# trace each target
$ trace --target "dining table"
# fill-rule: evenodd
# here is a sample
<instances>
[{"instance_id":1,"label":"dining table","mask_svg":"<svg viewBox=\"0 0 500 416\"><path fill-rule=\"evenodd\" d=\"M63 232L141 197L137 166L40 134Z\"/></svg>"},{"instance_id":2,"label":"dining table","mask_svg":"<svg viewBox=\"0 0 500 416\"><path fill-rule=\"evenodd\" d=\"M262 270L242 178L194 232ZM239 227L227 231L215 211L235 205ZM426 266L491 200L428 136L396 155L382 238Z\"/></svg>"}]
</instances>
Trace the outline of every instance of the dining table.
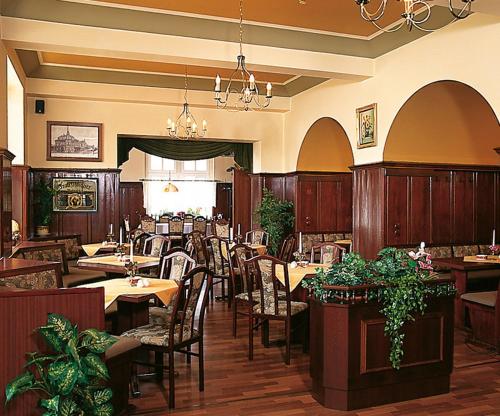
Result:
<instances>
[{"instance_id":1,"label":"dining table","mask_svg":"<svg viewBox=\"0 0 500 416\"><path fill-rule=\"evenodd\" d=\"M492 261L488 261L488 258L482 258L475 256L467 256L465 257L443 258L436 258L432 260L433 265L446 270L450 270L451 277L455 280L456 293L455 302L455 326L459 328L464 328L465 309L462 301L461 296L468 291L468 284L471 279L472 272L489 271L493 271L491 275L486 276L483 278L474 276L474 280L485 279L492 279L500 277L500 262L490 258ZM494 274L494 270L498 270L498 275Z\"/></svg>"},{"instance_id":2,"label":"dining table","mask_svg":"<svg viewBox=\"0 0 500 416\"><path fill-rule=\"evenodd\" d=\"M98 253L114 253L119 245L117 242L104 242L100 243L83 244L82 247L87 256L94 256ZM130 249L130 245L127 243L123 244L126 253Z\"/></svg>"},{"instance_id":3,"label":"dining table","mask_svg":"<svg viewBox=\"0 0 500 416\"><path fill-rule=\"evenodd\" d=\"M294 301L307 302L308 290L303 288L300 284L303 280L315 276L318 270L325 270L330 267L330 264L313 263L309 263L304 266L298 265L295 267L288 263L288 273L291 298ZM285 284L284 269L281 267L276 267L276 276L283 285Z\"/></svg>"},{"instance_id":4,"label":"dining table","mask_svg":"<svg viewBox=\"0 0 500 416\"><path fill-rule=\"evenodd\" d=\"M130 260L129 256L105 255L98 255L96 256L80 258L77 262L77 267L83 269L96 271L100 271L112 274L116 274L127 275L127 269L126 265ZM159 266L160 261L160 257L135 255L133 257L134 262L137 263L137 268L138 270L151 268Z\"/></svg>"}]
</instances>

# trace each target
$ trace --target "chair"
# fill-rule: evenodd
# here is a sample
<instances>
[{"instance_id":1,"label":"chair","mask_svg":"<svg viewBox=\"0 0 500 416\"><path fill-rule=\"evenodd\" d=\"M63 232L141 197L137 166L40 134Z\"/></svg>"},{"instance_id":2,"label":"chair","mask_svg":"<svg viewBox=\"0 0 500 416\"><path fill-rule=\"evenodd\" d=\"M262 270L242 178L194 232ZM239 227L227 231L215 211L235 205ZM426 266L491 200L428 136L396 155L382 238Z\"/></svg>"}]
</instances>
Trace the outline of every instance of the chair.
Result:
<instances>
[{"instance_id":1,"label":"chair","mask_svg":"<svg viewBox=\"0 0 500 416\"><path fill-rule=\"evenodd\" d=\"M165 236L159 235L154 235L149 237L144 240L143 249L143 254L156 257L161 257L165 253L170 250L171 242L169 238Z\"/></svg>"},{"instance_id":2,"label":"chair","mask_svg":"<svg viewBox=\"0 0 500 416\"><path fill-rule=\"evenodd\" d=\"M170 216L168 215L161 215L159 219L159 223L164 223L168 224L170 219Z\"/></svg>"},{"instance_id":3,"label":"chair","mask_svg":"<svg viewBox=\"0 0 500 416\"><path fill-rule=\"evenodd\" d=\"M260 230L256 230L248 231L245 236L245 242L250 244L254 244L263 245L267 246L268 242L268 233L264 231L259 229Z\"/></svg>"},{"instance_id":4,"label":"chair","mask_svg":"<svg viewBox=\"0 0 500 416\"><path fill-rule=\"evenodd\" d=\"M311 250L311 257L310 262L315 263L317 258L317 254L319 254L319 263L325 264L336 263L341 262L346 250L345 248L337 244L328 242L319 244L313 246Z\"/></svg>"},{"instance_id":5,"label":"chair","mask_svg":"<svg viewBox=\"0 0 500 416\"><path fill-rule=\"evenodd\" d=\"M204 235L206 235L207 227L207 220L205 217L201 216L196 216L193 221L193 231L198 231Z\"/></svg>"},{"instance_id":6,"label":"chair","mask_svg":"<svg viewBox=\"0 0 500 416\"><path fill-rule=\"evenodd\" d=\"M192 225L194 218L193 214L185 214L183 218L184 219L184 223L191 223Z\"/></svg>"},{"instance_id":7,"label":"chair","mask_svg":"<svg viewBox=\"0 0 500 416\"><path fill-rule=\"evenodd\" d=\"M214 297L213 288L214 284L221 284L221 293L222 291L221 301L226 298L225 286L227 280L229 295L227 298L229 307L231 307L232 299L231 279L229 261L229 247L228 240L217 236L208 236L202 240L207 248L206 252L209 260L208 265L209 269L213 272L214 278L210 294L212 301Z\"/></svg>"},{"instance_id":8,"label":"chair","mask_svg":"<svg viewBox=\"0 0 500 416\"><path fill-rule=\"evenodd\" d=\"M142 254L144 249L145 241L152 236L150 233L148 233L141 229L136 229L131 231L130 235L132 241L134 245L134 254Z\"/></svg>"},{"instance_id":9,"label":"chair","mask_svg":"<svg viewBox=\"0 0 500 416\"><path fill-rule=\"evenodd\" d=\"M168 354L169 392L168 405L170 409L175 408L175 366L174 353L178 352L199 358L199 390L204 391L204 354L203 331L204 316L208 298L208 290L212 284L213 274L205 267L197 267L186 274L179 282L179 293L185 293L185 299L181 302L180 296L175 299L171 316L169 321L164 323L153 323L130 330L122 334L123 337L130 337L140 341L142 349L155 352L155 364L145 364L156 368L158 379L162 379L164 366L163 361L164 354ZM194 344L198 344L198 353L192 352L190 347ZM134 363L134 375L137 370L137 363Z\"/></svg>"},{"instance_id":10,"label":"chair","mask_svg":"<svg viewBox=\"0 0 500 416\"><path fill-rule=\"evenodd\" d=\"M257 319L262 326L263 342L266 347L269 343L269 321L274 320L283 321L285 325L286 348L285 355L285 364L290 365L290 352L292 317L302 318L301 326L303 327L303 348L306 349L307 343L307 314L303 313L308 310L308 304L304 302L297 302L291 301L290 289L287 263L270 256L257 256L245 261L246 276L248 280L247 285L247 290L249 302L254 307L249 307L249 360L253 360L253 340L254 320ZM283 267L284 273L284 282L280 282L276 275L276 267ZM285 297L283 300L280 288L284 287ZM254 293L253 288L258 288L258 295L256 298Z\"/></svg>"},{"instance_id":11,"label":"chair","mask_svg":"<svg viewBox=\"0 0 500 416\"><path fill-rule=\"evenodd\" d=\"M215 236L220 237L225 239L229 239L230 233L229 221L225 219L217 219L213 221L213 231Z\"/></svg>"},{"instance_id":12,"label":"chair","mask_svg":"<svg viewBox=\"0 0 500 416\"><path fill-rule=\"evenodd\" d=\"M140 217L140 222L141 228L144 232L152 234L156 234L156 220L148 215L144 215Z\"/></svg>"},{"instance_id":13,"label":"chair","mask_svg":"<svg viewBox=\"0 0 500 416\"><path fill-rule=\"evenodd\" d=\"M198 231L194 231L188 234L188 239L192 244L194 248L195 258L198 264L199 265L208 266L208 262L209 258L206 248L206 244L204 241L204 235Z\"/></svg>"},{"instance_id":14,"label":"chair","mask_svg":"<svg viewBox=\"0 0 500 416\"><path fill-rule=\"evenodd\" d=\"M288 263L292 261L296 245L296 239L295 235L291 234L290 235L286 237L281 247L278 257L281 261Z\"/></svg>"},{"instance_id":15,"label":"chair","mask_svg":"<svg viewBox=\"0 0 500 416\"><path fill-rule=\"evenodd\" d=\"M178 244L182 246L183 241L184 229L184 220L179 216L174 216L170 218L169 225L169 237L173 242L177 242Z\"/></svg>"}]
</instances>

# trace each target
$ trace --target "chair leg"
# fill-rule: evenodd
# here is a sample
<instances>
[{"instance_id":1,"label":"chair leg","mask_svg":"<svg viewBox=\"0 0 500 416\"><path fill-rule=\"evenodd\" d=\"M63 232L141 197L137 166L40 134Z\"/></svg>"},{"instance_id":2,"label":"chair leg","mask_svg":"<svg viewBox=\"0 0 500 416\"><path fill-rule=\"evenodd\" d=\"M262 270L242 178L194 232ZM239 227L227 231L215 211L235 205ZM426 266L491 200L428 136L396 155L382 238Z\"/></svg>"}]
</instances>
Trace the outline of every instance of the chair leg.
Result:
<instances>
[{"instance_id":1,"label":"chair leg","mask_svg":"<svg viewBox=\"0 0 500 416\"><path fill-rule=\"evenodd\" d=\"M228 280L228 307L230 310L232 306L233 294L233 287L231 280Z\"/></svg>"},{"instance_id":2,"label":"chair leg","mask_svg":"<svg viewBox=\"0 0 500 416\"><path fill-rule=\"evenodd\" d=\"M168 406L171 410L175 408L175 380L174 359L174 351L170 349L169 354L169 363L168 361L169 368L168 366L169 372L169 389Z\"/></svg>"},{"instance_id":3,"label":"chair leg","mask_svg":"<svg viewBox=\"0 0 500 416\"><path fill-rule=\"evenodd\" d=\"M156 376L155 376L157 381L160 382L163 380L163 362L164 364L163 358L163 354L162 352L158 352L154 351L155 357L155 372Z\"/></svg>"},{"instance_id":4,"label":"chair leg","mask_svg":"<svg viewBox=\"0 0 500 416\"><path fill-rule=\"evenodd\" d=\"M285 322L286 343L285 360L286 365L290 365L290 356L291 336L291 324L290 319L286 319Z\"/></svg>"},{"instance_id":5,"label":"chair leg","mask_svg":"<svg viewBox=\"0 0 500 416\"><path fill-rule=\"evenodd\" d=\"M186 362L187 364L191 364L191 354L190 356L191 349L191 345L189 345L186 347L186 351L187 349L188 354L186 354Z\"/></svg>"},{"instance_id":6,"label":"chair leg","mask_svg":"<svg viewBox=\"0 0 500 416\"><path fill-rule=\"evenodd\" d=\"M131 381L130 385L131 389L131 395L133 398L137 398L141 396L141 393L139 389L138 379L137 370L137 364L133 363L132 365L131 376Z\"/></svg>"},{"instance_id":7,"label":"chair leg","mask_svg":"<svg viewBox=\"0 0 500 416\"><path fill-rule=\"evenodd\" d=\"M221 278L221 290L222 292L221 297L221 301L224 301L225 297L225 279L223 278Z\"/></svg>"},{"instance_id":8,"label":"chair leg","mask_svg":"<svg viewBox=\"0 0 500 416\"><path fill-rule=\"evenodd\" d=\"M253 360L253 317L250 313L248 320L249 326L248 331L249 329L249 347L248 358L249 360Z\"/></svg>"},{"instance_id":9,"label":"chair leg","mask_svg":"<svg viewBox=\"0 0 500 416\"><path fill-rule=\"evenodd\" d=\"M269 320L266 319L262 321L261 330L261 339L262 345L266 348L270 347L269 346Z\"/></svg>"},{"instance_id":10,"label":"chair leg","mask_svg":"<svg viewBox=\"0 0 500 416\"><path fill-rule=\"evenodd\" d=\"M201 339L199 343L199 392L204 391L204 352L203 339Z\"/></svg>"}]
</instances>

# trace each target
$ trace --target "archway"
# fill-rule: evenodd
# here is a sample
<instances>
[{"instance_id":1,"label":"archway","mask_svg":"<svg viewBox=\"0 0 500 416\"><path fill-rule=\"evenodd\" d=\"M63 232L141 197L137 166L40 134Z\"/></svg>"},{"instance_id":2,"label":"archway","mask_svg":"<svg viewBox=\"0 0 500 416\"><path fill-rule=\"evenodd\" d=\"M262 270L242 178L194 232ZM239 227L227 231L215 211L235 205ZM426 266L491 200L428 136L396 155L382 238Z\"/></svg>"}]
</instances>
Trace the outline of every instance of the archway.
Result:
<instances>
[{"instance_id":1,"label":"archway","mask_svg":"<svg viewBox=\"0 0 500 416\"><path fill-rule=\"evenodd\" d=\"M349 140L342 126L335 120L328 117L324 117L319 119L312 124L305 136L300 149L297 164L297 171L313 171L336 172L349 172L349 167L354 164L353 155Z\"/></svg>"},{"instance_id":2,"label":"archway","mask_svg":"<svg viewBox=\"0 0 500 416\"><path fill-rule=\"evenodd\" d=\"M500 126L494 111L482 95L473 88L461 82L445 80L429 84L414 93L399 110L390 128L384 150L383 161L399 161L435 163L499 165L499 157L494 149L500 145Z\"/></svg>"}]
</instances>

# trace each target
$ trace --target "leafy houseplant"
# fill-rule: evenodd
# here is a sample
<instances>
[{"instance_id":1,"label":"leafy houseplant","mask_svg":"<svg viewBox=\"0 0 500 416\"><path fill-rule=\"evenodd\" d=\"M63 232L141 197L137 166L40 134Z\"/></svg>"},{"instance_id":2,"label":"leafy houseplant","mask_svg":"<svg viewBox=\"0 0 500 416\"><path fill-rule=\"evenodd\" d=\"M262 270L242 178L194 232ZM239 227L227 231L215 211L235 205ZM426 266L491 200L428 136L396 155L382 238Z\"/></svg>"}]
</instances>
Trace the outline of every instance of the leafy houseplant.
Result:
<instances>
[{"instance_id":1,"label":"leafy houseplant","mask_svg":"<svg viewBox=\"0 0 500 416\"><path fill-rule=\"evenodd\" d=\"M39 407L44 410L43 416L80 416L84 415L109 416L113 414L113 408L110 402L113 392L102 384L109 377L107 368L99 356L117 341L105 332L94 329L88 329L79 333L77 326L73 326L65 317L57 314L49 314L47 325L38 328L38 332L53 351L53 355L44 355L38 352L29 353L26 365L27 371L17 377L6 386L6 404L15 397L28 391L37 391L42 397L39 402Z\"/></svg>"},{"instance_id":2,"label":"leafy houseplant","mask_svg":"<svg viewBox=\"0 0 500 416\"><path fill-rule=\"evenodd\" d=\"M381 312L386 318L384 333L389 337L391 346L389 358L394 369L399 369L403 356L404 324L415 320L415 315L424 313L426 306L426 299L432 296L449 296L454 290L449 283L432 285L427 284L434 279L429 255L423 252L415 253L393 248L385 248L378 253L378 258L372 261L365 260L357 253L346 254L342 263L333 264L329 270L319 270L314 279L303 280L303 286L314 290L314 296L324 302L345 302L344 291L333 290L328 286L345 287L348 301L350 293L355 298L356 288L367 295L367 300L378 301L382 306ZM338 297L341 292L343 297Z\"/></svg>"},{"instance_id":3,"label":"leafy houseplant","mask_svg":"<svg viewBox=\"0 0 500 416\"><path fill-rule=\"evenodd\" d=\"M42 235L48 234L48 228L52 222L53 200L56 193L54 189L46 182L41 178L34 188L34 203L36 207L35 214L35 220L37 227L37 234Z\"/></svg>"},{"instance_id":4,"label":"leafy houseplant","mask_svg":"<svg viewBox=\"0 0 500 416\"><path fill-rule=\"evenodd\" d=\"M269 234L269 250L270 254L275 255L277 254L281 243L286 236L292 231L295 219L293 212L293 203L289 201L282 201L275 197L272 192L265 188L264 187L262 200L255 212L260 221L261 227Z\"/></svg>"}]
</instances>

